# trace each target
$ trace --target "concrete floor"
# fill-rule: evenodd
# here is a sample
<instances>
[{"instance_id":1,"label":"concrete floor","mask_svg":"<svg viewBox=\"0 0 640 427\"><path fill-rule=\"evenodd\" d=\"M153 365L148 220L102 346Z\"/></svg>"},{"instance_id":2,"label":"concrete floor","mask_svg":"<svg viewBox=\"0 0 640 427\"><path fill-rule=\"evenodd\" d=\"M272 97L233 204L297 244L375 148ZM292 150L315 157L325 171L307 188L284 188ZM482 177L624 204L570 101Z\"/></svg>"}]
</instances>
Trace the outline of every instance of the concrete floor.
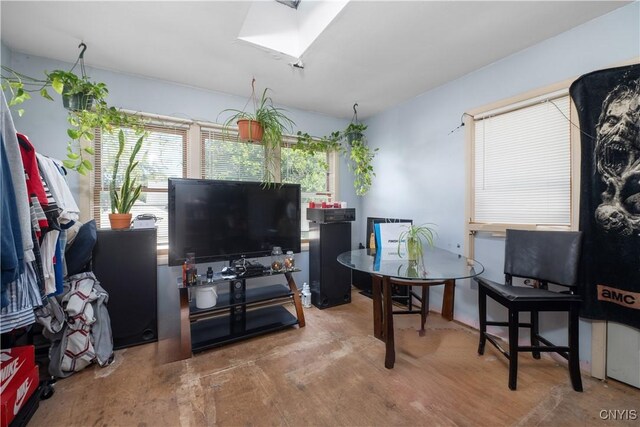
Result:
<instances>
[{"instance_id":1,"label":"concrete floor","mask_svg":"<svg viewBox=\"0 0 640 427\"><path fill-rule=\"evenodd\" d=\"M92 367L56 383L54 397L41 403L29 426L183 426L226 425L349 426L360 425L491 426L503 425L606 426L640 425L640 390L612 381L602 382L583 375L584 393L576 393L571 388L567 369L550 358L536 359L521 354L517 392L507 388L508 368L501 355L489 345L484 357L476 355L478 332L453 322L447 322L434 312L427 318L427 334L418 336L419 316L396 316L396 364L393 370L384 369L384 344L373 337L371 300L353 291L353 303L320 311L314 307L305 310L306 328L292 328L201 353L188 360L160 365L157 343L117 351L115 363L105 368ZM616 420L601 420L601 410L636 410L636 419Z\"/></svg>"}]
</instances>

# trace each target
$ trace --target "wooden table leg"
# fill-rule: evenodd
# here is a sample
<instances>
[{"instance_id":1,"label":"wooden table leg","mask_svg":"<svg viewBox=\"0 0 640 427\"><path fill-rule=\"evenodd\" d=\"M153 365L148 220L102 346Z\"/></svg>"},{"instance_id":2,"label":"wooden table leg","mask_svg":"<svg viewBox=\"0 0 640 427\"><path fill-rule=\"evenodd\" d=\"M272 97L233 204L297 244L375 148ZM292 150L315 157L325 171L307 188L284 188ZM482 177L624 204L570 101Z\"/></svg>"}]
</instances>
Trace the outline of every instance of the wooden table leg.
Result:
<instances>
[{"instance_id":1,"label":"wooden table leg","mask_svg":"<svg viewBox=\"0 0 640 427\"><path fill-rule=\"evenodd\" d=\"M454 308L455 286L455 280L446 280L443 298L442 311L442 317L450 321L452 321L454 317Z\"/></svg>"},{"instance_id":2,"label":"wooden table leg","mask_svg":"<svg viewBox=\"0 0 640 427\"><path fill-rule=\"evenodd\" d=\"M299 327L305 327L305 320L304 313L298 288L291 274L292 273L285 273L285 277L287 281L291 291L293 295L294 303L298 320Z\"/></svg>"},{"instance_id":3,"label":"wooden table leg","mask_svg":"<svg viewBox=\"0 0 640 427\"><path fill-rule=\"evenodd\" d=\"M394 368L395 358L394 331L393 330L392 296L390 279L387 275L382 278L383 284L383 300L384 332L384 340L386 345L385 364L386 368L390 369Z\"/></svg>"},{"instance_id":4,"label":"wooden table leg","mask_svg":"<svg viewBox=\"0 0 640 427\"><path fill-rule=\"evenodd\" d=\"M429 286L424 285L421 286L422 290L421 298L422 297L420 312L421 312L421 328L419 332L420 337L425 335L425 327L426 319L428 315L429 305Z\"/></svg>"},{"instance_id":5,"label":"wooden table leg","mask_svg":"<svg viewBox=\"0 0 640 427\"><path fill-rule=\"evenodd\" d=\"M383 330L382 302L381 297L381 280L380 276L375 275L371 275L372 279L372 289L373 309L374 337L384 341Z\"/></svg>"}]
</instances>

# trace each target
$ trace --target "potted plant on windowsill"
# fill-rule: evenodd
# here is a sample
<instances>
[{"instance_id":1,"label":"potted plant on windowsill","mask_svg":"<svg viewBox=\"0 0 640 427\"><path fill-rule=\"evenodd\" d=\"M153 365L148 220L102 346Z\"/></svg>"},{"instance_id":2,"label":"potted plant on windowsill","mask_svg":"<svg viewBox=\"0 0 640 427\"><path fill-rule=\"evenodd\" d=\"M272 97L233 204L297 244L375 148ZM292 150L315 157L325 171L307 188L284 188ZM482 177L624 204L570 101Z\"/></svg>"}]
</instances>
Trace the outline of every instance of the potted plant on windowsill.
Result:
<instances>
[{"instance_id":1,"label":"potted plant on windowsill","mask_svg":"<svg viewBox=\"0 0 640 427\"><path fill-rule=\"evenodd\" d=\"M401 232L398 238L398 255L402 257L402 245L404 245L406 249L407 259L411 261L421 259L423 252L423 239L430 247L434 247L434 238L437 234L431 226L436 224L429 224L415 225L411 224L403 227L407 229Z\"/></svg>"},{"instance_id":2,"label":"potted plant on windowsill","mask_svg":"<svg viewBox=\"0 0 640 427\"><path fill-rule=\"evenodd\" d=\"M119 147L115 158L113 172L111 181L109 185L109 191L111 203L111 211L109 218L112 229L126 229L130 227L132 215L130 211L134 204L140 196L142 188L142 184L136 184L136 178L131 175L140 162L135 160L143 144L144 135L140 136L132 149L124 176L120 181L118 174L119 170L120 159L124 151L126 139L123 130L120 130L118 135Z\"/></svg>"},{"instance_id":3,"label":"potted plant on windowsill","mask_svg":"<svg viewBox=\"0 0 640 427\"><path fill-rule=\"evenodd\" d=\"M252 101L254 105L254 113L244 110L230 109L223 110L221 114L229 112L233 113L224 123L224 128L227 133L235 123L238 128L238 138L243 141L262 142L266 150L265 159L266 164L264 178L264 182L268 185L274 182L274 177L271 170L278 165L279 160L275 155L275 150L279 148L282 143L283 134L287 132L291 133L295 124L286 114L286 109L274 107L272 99L268 94L269 89L265 88L259 100L255 96L255 78L252 82L252 94L248 102Z\"/></svg>"}]
</instances>

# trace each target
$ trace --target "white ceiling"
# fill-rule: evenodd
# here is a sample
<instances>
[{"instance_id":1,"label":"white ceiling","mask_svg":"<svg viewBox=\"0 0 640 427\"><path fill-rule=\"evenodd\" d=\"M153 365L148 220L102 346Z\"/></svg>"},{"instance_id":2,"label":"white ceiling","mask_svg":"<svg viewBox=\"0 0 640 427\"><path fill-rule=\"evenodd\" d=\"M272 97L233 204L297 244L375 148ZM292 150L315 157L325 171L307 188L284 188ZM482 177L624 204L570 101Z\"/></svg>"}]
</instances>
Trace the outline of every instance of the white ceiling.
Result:
<instances>
[{"instance_id":1,"label":"white ceiling","mask_svg":"<svg viewBox=\"0 0 640 427\"><path fill-rule=\"evenodd\" d=\"M29 1L11 2L3 0L1 4L1 42L13 51L71 62L77 58L80 40L89 45L84 61L90 66L150 77L248 97L251 79L255 76L259 89L270 87L275 103L343 118L351 118L353 102L359 102L359 118L365 118L624 5L629 2L600 1L496 2L473 1L349 2L302 56L304 70L291 67L292 58L256 47L237 38L252 4L244 1L156 2L33 2Z\"/></svg>"}]
</instances>

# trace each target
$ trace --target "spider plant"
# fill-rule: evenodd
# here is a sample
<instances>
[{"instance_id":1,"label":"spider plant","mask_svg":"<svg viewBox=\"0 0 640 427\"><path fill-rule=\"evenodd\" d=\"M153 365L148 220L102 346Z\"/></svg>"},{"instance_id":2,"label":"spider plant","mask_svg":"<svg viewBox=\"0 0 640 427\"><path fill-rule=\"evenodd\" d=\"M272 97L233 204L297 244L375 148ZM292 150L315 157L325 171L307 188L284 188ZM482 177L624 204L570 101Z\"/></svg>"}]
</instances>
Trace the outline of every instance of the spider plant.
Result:
<instances>
[{"instance_id":1,"label":"spider plant","mask_svg":"<svg viewBox=\"0 0 640 427\"><path fill-rule=\"evenodd\" d=\"M265 148L265 167L264 182L268 185L275 181L275 177L273 172L278 165L280 160L276 154L278 149L282 143L283 133L292 133L295 122L286 116L287 110L274 106L272 98L268 94L269 88L265 88L259 100L255 97L255 92L253 89L251 98L254 104L254 112L250 112L245 110L229 109L224 110L220 113L233 113L224 123L224 128L227 133L229 128L234 125L243 120L253 121L259 124L263 131L262 138L255 138L251 135L249 139L259 142L261 140Z\"/></svg>"},{"instance_id":2,"label":"spider plant","mask_svg":"<svg viewBox=\"0 0 640 427\"><path fill-rule=\"evenodd\" d=\"M430 247L434 247L434 239L437 234L431 226L435 226L435 224L429 223L419 225L410 225L404 226L405 230L401 232L398 238L398 255L401 256L401 247L404 242L407 254L409 260L415 260L421 258L423 254L423 239Z\"/></svg>"}]
</instances>

